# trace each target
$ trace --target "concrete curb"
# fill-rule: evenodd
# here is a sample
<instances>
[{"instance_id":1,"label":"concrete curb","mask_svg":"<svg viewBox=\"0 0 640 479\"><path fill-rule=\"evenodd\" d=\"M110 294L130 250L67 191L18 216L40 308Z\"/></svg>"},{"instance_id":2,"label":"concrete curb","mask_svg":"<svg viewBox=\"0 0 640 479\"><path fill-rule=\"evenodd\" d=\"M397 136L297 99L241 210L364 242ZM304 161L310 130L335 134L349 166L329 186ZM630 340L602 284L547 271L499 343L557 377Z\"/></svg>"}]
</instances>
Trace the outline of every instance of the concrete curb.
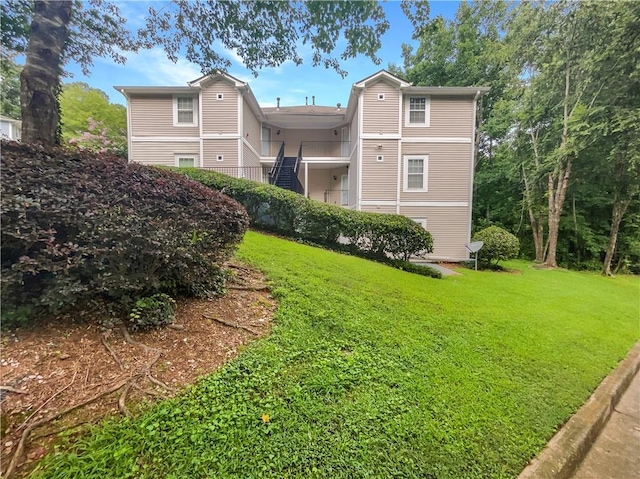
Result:
<instances>
[{"instance_id":1,"label":"concrete curb","mask_svg":"<svg viewBox=\"0 0 640 479\"><path fill-rule=\"evenodd\" d=\"M554 436L540 454L530 462L516 479L569 479L574 473L588 452L591 446L611 416L612 412L634 377L640 369L640 342L638 342L613 372L606 377L586 402Z\"/></svg>"}]
</instances>

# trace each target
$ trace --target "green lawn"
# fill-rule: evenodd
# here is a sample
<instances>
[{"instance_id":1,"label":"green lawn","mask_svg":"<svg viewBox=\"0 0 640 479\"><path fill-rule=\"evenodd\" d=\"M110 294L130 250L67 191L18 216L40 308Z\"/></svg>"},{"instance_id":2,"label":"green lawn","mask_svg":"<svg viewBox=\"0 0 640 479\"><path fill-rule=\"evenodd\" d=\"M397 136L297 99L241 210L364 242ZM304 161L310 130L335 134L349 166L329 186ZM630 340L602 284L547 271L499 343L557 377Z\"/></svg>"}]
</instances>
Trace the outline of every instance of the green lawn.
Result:
<instances>
[{"instance_id":1,"label":"green lawn","mask_svg":"<svg viewBox=\"0 0 640 479\"><path fill-rule=\"evenodd\" d=\"M637 277L604 278L594 274L532 269L527 262L510 262L507 266L521 270L521 275L463 270L463 275L434 280L367 261L249 232L237 256L266 272L280 303L272 336L254 343L235 361L188 390L182 397L157 405L138 418L109 423L65 452L46 459L46 477L293 478L415 477L420 478L513 478L581 404L639 338L640 284ZM271 418L266 424L261 419L263 413Z\"/></svg>"}]
</instances>

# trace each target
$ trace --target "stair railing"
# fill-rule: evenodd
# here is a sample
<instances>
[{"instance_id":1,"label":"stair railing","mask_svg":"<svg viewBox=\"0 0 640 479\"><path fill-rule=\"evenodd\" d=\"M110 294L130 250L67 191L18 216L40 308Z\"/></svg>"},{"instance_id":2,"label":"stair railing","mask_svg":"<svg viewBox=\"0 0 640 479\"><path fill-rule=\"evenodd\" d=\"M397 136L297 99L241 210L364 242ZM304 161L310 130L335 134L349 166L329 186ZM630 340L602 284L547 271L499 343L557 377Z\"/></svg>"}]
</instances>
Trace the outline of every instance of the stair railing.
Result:
<instances>
[{"instance_id":1,"label":"stair railing","mask_svg":"<svg viewBox=\"0 0 640 479\"><path fill-rule=\"evenodd\" d=\"M285 144L283 141L277 155L275 162L268 175L270 184L275 184L278 179L281 172L284 159Z\"/></svg>"}]
</instances>

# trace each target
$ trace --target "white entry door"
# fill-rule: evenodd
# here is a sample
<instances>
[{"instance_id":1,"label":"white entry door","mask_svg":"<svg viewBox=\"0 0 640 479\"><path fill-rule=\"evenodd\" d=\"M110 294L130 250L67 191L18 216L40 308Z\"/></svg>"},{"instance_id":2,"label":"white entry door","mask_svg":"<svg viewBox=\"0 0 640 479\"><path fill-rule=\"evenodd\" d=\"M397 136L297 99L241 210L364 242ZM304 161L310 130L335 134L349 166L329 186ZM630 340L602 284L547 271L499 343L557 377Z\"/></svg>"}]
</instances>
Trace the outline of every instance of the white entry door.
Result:
<instances>
[{"instance_id":1,"label":"white entry door","mask_svg":"<svg viewBox=\"0 0 640 479\"><path fill-rule=\"evenodd\" d=\"M348 205L349 199L348 191L349 185L348 175L341 175L341 205L345 206Z\"/></svg>"},{"instance_id":2,"label":"white entry door","mask_svg":"<svg viewBox=\"0 0 640 479\"><path fill-rule=\"evenodd\" d=\"M262 156L274 156L270 154L271 143L271 128L262 125Z\"/></svg>"},{"instance_id":3,"label":"white entry door","mask_svg":"<svg viewBox=\"0 0 640 479\"><path fill-rule=\"evenodd\" d=\"M349 153L350 132L348 127L343 127L342 131L341 155L346 158L349 154Z\"/></svg>"}]
</instances>

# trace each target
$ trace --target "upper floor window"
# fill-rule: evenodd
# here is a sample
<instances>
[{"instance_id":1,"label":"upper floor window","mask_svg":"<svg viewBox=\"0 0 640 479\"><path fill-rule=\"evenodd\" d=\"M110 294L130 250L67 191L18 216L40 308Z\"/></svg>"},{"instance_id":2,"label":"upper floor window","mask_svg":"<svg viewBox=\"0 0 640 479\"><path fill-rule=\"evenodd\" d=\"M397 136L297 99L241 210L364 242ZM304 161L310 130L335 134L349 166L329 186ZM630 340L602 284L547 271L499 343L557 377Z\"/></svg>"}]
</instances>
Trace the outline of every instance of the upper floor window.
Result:
<instances>
[{"instance_id":1,"label":"upper floor window","mask_svg":"<svg viewBox=\"0 0 640 479\"><path fill-rule=\"evenodd\" d=\"M197 102L195 96L174 96L173 100L174 118L174 126L197 126Z\"/></svg>"},{"instance_id":2,"label":"upper floor window","mask_svg":"<svg viewBox=\"0 0 640 479\"><path fill-rule=\"evenodd\" d=\"M409 96L406 103L406 111L405 126L429 126L429 98L425 96Z\"/></svg>"}]
</instances>

